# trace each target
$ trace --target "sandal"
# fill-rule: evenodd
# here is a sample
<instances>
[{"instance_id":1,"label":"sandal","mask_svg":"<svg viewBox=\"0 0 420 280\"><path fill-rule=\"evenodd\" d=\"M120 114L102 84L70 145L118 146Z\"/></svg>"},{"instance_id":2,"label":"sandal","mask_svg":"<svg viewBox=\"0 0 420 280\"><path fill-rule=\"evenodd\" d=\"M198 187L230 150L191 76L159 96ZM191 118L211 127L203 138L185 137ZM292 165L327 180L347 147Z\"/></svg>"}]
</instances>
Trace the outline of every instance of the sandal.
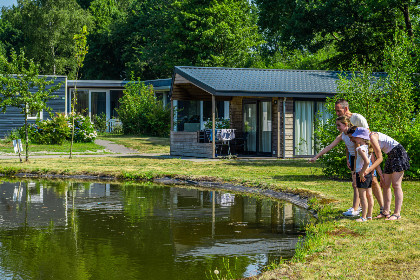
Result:
<instances>
[{"instance_id":1,"label":"sandal","mask_svg":"<svg viewBox=\"0 0 420 280\"><path fill-rule=\"evenodd\" d=\"M388 221L391 221L398 220L402 217L401 216L396 214L392 214L392 215L385 219ZM394 217L396 218L391 218Z\"/></svg>"},{"instance_id":2,"label":"sandal","mask_svg":"<svg viewBox=\"0 0 420 280\"><path fill-rule=\"evenodd\" d=\"M357 219L356 218L356 222L366 222L367 220L368 219L362 217Z\"/></svg>"},{"instance_id":3,"label":"sandal","mask_svg":"<svg viewBox=\"0 0 420 280\"><path fill-rule=\"evenodd\" d=\"M379 219L386 218L386 219L390 218L390 214L385 214L381 211L376 217L373 218L375 219Z\"/></svg>"},{"instance_id":4,"label":"sandal","mask_svg":"<svg viewBox=\"0 0 420 280\"><path fill-rule=\"evenodd\" d=\"M367 220L372 220L372 217L368 216L370 217L366 217Z\"/></svg>"}]
</instances>

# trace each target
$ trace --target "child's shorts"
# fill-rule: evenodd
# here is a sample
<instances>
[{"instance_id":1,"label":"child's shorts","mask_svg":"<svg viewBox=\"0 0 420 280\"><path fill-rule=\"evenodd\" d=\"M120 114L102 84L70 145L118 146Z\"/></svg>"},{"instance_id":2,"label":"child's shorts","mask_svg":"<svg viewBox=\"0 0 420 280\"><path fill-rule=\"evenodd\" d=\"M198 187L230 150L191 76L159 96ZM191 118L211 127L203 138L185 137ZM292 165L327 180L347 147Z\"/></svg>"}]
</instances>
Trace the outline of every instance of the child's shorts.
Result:
<instances>
[{"instance_id":1,"label":"child's shorts","mask_svg":"<svg viewBox=\"0 0 420 280\"><path fill-rule=\"evenodd\" d=\"M365 179L367 179L363 182L360 181L360 177L358 173L356 173L356 183L358 188L371 188L372 180L372 173L365 175Z\"/></svg>"}]
</instances>

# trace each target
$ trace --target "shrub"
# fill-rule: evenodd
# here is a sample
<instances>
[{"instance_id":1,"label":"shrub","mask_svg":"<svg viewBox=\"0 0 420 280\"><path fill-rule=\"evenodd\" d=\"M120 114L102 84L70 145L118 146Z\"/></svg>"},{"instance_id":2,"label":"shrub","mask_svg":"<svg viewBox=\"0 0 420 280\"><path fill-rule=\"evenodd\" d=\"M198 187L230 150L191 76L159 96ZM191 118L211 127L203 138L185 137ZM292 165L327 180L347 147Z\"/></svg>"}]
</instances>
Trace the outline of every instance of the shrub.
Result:
<instances>
[{"instance_id":1,"label":"shrub","mask_svg":"<svg viewBox=\"0 0 420 280\"><path fill-rule=\"evenodd\" d=\"M120 106L117 110L120 119L122 123L124 134L142 134L158 136L165 136L169 135L170 127L170 108L163 106L162 102L158 101L154 95L153 86L145 86L143 82L139 81L137 82L131 82L126 85L126 89L124 91L124 95L120 100Z\"/></svg>"},{"instance_id":2,"label":"shrub","mask_svg":"<svg viewBox=\"0 0 420 280\"><path fill-rule=\"evenodd\" d=\"M106 131L107 127L107 119L105 114L103 113L99 114L101 115L97 115L93 117L94 127L96 130L102 133Z\"/></svg>"},{"instance_id":3,"label":"shrub","mask_svg":"<svg viewBox=\"0 0 420 280\"><path fill-rule=\"evenodd\" d=\"M74 142L92 142L96 139L97 133L95 130L93 125L89 117L86 117L80 114L76 114L74 117ZM72 127L72 116L68 116L68 122L67 122L70 129L71 131ZM71 140L71 134L68 139L69 140Z\"/></svg>"},{"instance_id":4,"label":"shrub","mask_svg":"<svg viewBox=\"0 0 420 280\"><path fill-rule=\"evenodd\" d=\"M56 144L61 145L70 134L70 129L67 124L67 117L63 114L57 114L50 119L44 120L38 120L33 124L28 127L28 137L30 142L38 144ZM19 133L22 139L25 137L25 132L24 127L19 128Z\"/></svg>"},{"instance_id":5,"label":"shrub","mask_svg":"<svg viewBox=\"0 0 420 280\"><path fill-rule=\"evenodd\" d=\"M412 73L414 72L413 63L409 54L410 44L403 38L397 38L396 43L387 47L385 51L384 67L388 75L380 77L373 75L372 67L368 65L361 68L354 68L351 77L340 77L338 92L333 98L327 99L327 110L334 115L334 104L337 99L344 98L350 103L350 111L360 113L367 119L371 131L378 131L388 135L402 144L409 154L411 167L406 173L406 177L420 178L420 119L416 118L414 86ZM349 172L346 166L344 149L339 148L331 151L319 159L324 165L324 172L327 176L339 178L349 178ZM334 117L324 125L318 125L315 132L319 144L324 147L333 141L339 132L335 129Z\"/></svg>"}]
</instances>

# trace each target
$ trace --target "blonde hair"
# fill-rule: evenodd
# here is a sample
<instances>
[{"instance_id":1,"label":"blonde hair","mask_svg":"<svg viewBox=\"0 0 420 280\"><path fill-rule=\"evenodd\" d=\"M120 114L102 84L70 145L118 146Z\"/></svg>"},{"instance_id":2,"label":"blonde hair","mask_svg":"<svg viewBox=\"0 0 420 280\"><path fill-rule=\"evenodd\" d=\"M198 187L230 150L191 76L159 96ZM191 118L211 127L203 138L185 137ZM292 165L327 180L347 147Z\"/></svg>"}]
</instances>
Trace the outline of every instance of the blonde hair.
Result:
<instances>
[{"instance_id":1,"label":"blonde hair","mask_svg":"<svg viewBox=\"0 0 420 280\"><path fill-rule=\"evenodd\" d=\"M343 116L345 115L338 117L336 118L336 122L340 122L344 124L348 127L350 128L354 125L351 122L349 117L347 116Z\"/></svg>"}]
</instances>

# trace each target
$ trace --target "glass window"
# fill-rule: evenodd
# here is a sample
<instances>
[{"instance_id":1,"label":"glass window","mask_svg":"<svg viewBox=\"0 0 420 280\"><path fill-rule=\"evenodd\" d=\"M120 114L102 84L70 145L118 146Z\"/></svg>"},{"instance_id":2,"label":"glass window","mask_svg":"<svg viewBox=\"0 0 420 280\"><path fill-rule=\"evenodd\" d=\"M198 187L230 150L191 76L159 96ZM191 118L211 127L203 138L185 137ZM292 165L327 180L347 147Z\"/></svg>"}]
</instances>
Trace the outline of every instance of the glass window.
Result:
<instances>
[{"instance_id":1,"label":"glass window","mask_svg":"<svg viewBox=\"0 0 420 280\"><path fill-rule=\"evenodd\" d=\"M84 116L88 116L89 112L89 91L87 90L77 90L76 94L76 98L75 111L77 113L83 114ZM70 102L73 102L73 94L74 90L71 90L72 94L71 95ZM70 112L71 110L71 105L70 107Z\"/></svg>"},{"instance_id":2,"label":"glass window","mask_svg":"<svg viewBox=\"0 0 420 280\"><path fill-rule=\"evenodd\" d=\"M314 132L315 122L315 118L320 118L321 123L325 123L327 119L331 117L326 110L325 106L325 102L303 101L295 101L295 135L294 139L295 155L300 156L306 155L308 156L316 154L315 147L315 137Z\"/></svg>"},{"instance_id":3,"label":"glass window","mask_svg":"<svg viewBox=\"0 0 420 280\"><path fill-rule=\"evenodd\" d=\"M106 92L91 92L91 115L92 117L97 115L106 114Z\"/></svg>"},{"instance_id":4,"label":"glass window","mask_svg":"<svg viewBox=\"0 0 420 280\"><path fill-rule=\"evenodd\" d=\"M111 116L109 117L117 119L118 118L118 114L116 110L117 109L119 109L120 105L120 103L119 99L122 98L123 94L123 91L121 90L111 90L110 93L110 108Z\"/></svg>"},{"instance_id":5,"label":"glass window","mask_svg":"<svg viewBox=\"0 0 420 280\"><path fill-rule=\"evenodd\" d=\"M198 131L200 128L200 101L178 101L177 110L178 108L177 117L177 131Z\"/></svg>"},{"instance_id":6,"label":"glass window","mask_svg":"<svg viewBox=\"0 0 420 280\"><path fill-rule=\"evenodd\" d=\"M205 122L210 119L211 121L212 115L212 102L210 101L203 101L203 118L204 122ZM216 118L220 118L218 119L224 118L225 108L224 101L216 101Z\"/></svg>"}]
</instances>

